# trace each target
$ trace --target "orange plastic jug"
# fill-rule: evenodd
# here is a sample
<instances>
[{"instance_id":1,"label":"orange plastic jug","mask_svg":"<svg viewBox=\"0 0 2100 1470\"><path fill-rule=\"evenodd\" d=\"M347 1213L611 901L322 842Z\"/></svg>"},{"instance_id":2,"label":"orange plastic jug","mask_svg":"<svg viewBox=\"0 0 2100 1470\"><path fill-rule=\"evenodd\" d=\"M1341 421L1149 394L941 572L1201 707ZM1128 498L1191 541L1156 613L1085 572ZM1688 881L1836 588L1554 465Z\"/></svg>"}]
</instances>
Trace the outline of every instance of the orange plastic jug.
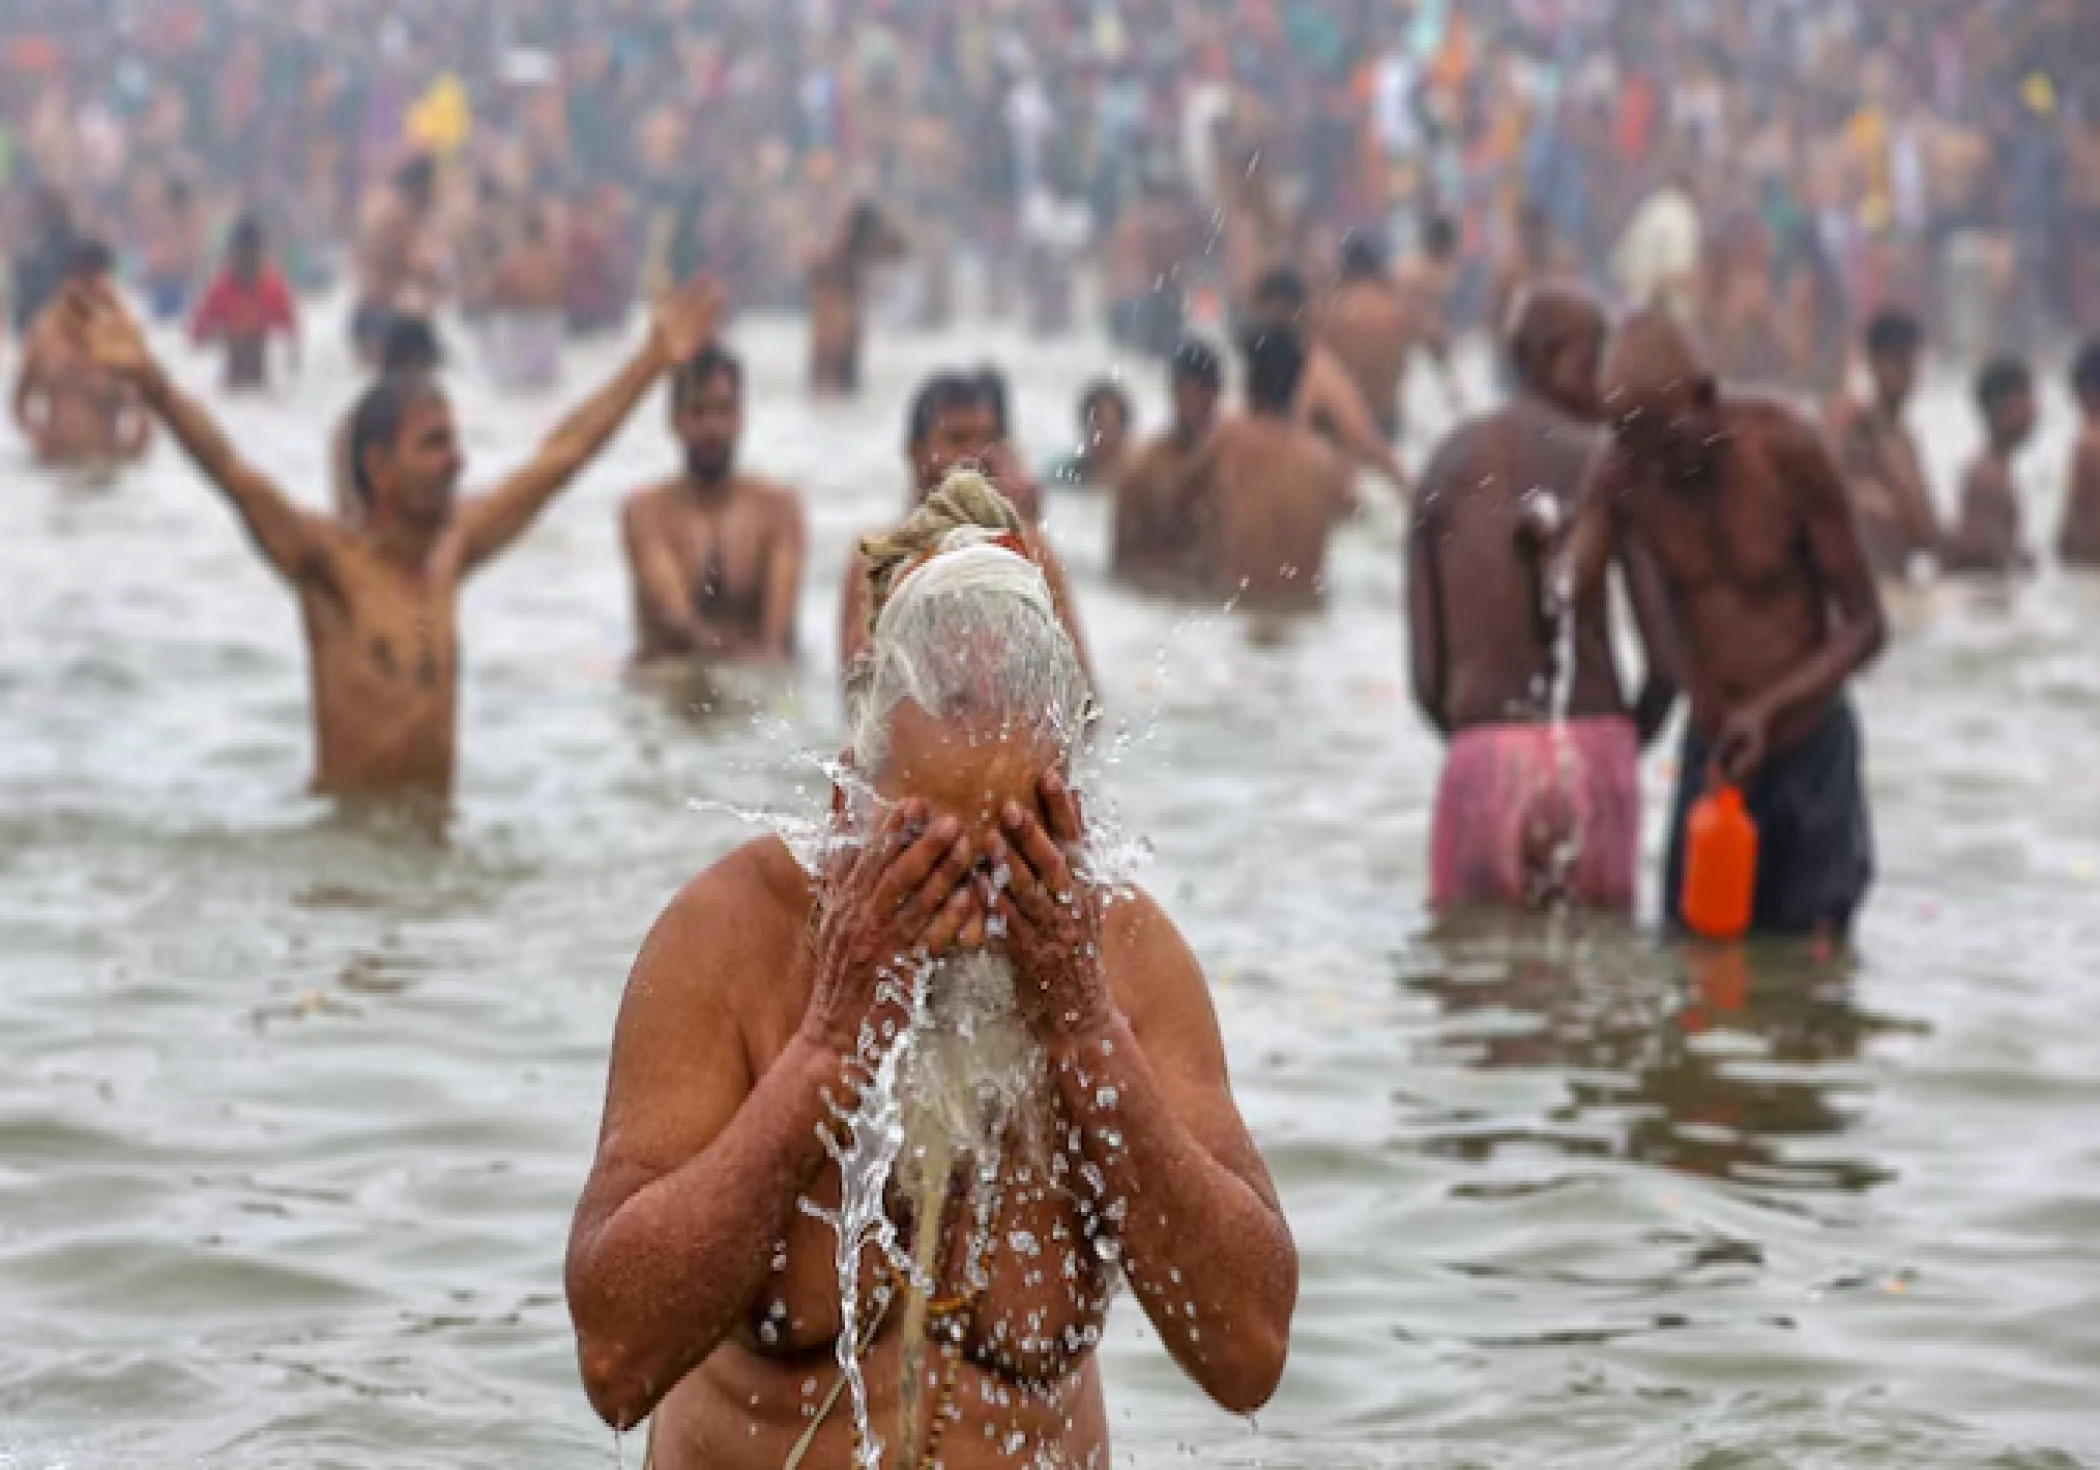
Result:
<instances>
[{"instance_id":1,"label":"orange plastic jug","mask_svg":"<svg viewBox=\"0 0 2100 1470\"><path fill-rule=\"evenodd\" d=\"M1688 929L1704 939L1726 942L1739 939L1749 930L1755 894L1759 836L1738 789L1726 784L1699 799L1688 818L1680 914Z\"/></svg>"}]
</instances>

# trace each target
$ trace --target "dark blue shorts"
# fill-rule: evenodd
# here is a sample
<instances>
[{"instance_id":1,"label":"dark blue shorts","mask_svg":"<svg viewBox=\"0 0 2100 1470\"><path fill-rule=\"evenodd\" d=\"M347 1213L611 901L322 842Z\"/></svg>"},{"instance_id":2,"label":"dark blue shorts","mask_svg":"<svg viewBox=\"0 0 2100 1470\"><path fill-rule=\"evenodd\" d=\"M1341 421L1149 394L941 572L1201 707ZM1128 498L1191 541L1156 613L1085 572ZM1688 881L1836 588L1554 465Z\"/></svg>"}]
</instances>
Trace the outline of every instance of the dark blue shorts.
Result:
<instances>
[{"instance_id":1,"label":"dark blue shorts","mask_svg":"<svg viewBox=\"0 0 2100 1470\"><path fill-rule=\"evenodd\" d=\"M1815 730L1795 746L1771 757L1744 789L1745 804L1759 831L1759 859L1752 925L1755 933L1805 938L1820 931L1844 938L1864 902L1874 877L1874 845L1862 771L1863 739L1851 702L1841 699ZM1679 907L1683 883L1685 826L1692 807L1706 789L1711 753L1709 744L1688 728L1683 743L1664 880L1663 905L1673 927L1683 927Z\"/></svg>"}]
</instances>

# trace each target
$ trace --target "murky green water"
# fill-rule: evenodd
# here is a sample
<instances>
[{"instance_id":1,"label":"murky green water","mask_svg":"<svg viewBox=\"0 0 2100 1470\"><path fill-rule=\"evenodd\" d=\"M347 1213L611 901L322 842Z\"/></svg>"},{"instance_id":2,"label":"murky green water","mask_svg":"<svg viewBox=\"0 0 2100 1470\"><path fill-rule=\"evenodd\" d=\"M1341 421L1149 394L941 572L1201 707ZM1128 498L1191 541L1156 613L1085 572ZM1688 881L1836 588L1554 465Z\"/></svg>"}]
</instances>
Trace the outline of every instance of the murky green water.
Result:
<instances>
[{"instance_id":1,"label":"murky green water","mask_svg":"<svg viewBox=\"0 0 2100 1470\"><path fill-rule=\"evenodd\" d=\"M1180 1383L1126 1301L1107 1363L1120 1466L2059 1466L2100 1460L2100 654L2100 587L2053 578L2007 597L1943 592L1901 610L1899 645L1864 694L1885 876L1850 972L1765 953L1741 971L1699 966L1635 933L1429 933L1420 908L1437 751L1404 702L1393 516L1348 534L1333 612L1279 647L1250 647L1238 627L1134 603L1102 585L1102 508L1057 509L1116 718L1148 728L1111 774L1125 818L1158 846L1150 880L1211 967L1243 1106L1278 1175L1305 1265L1288 1383L1256 1427L1218 1414ZM620 490L671 465L657 408L465 605L464 783L449 845L343 818L306 799L306 693L294 611L223 510L167 452L111 494L62 490L0 443L0 1109L0 1465L12 1469L612 1465L612 1446L577 1389L559 1277L568 1214L591 1153L614 1003L640 935L672 890L744 833L690 800L807 809L823 796L803 753L832 749L831 606L846 540L900 504L899 401L940 343L881 347L867 405L812 411L799 398L793 337L756 326L752 463L808 486L816 534L805 671L746 710L695 717L620 682L628 609L612 514ZM350 390L335 354L284 399L228 411L252 452L319 502L323 436ZM1029 364L1019 411L1032 450L1053 449L1096 352L993 341L948 349ZM478 479L524 452L551 406L496 403L469 381L461 389ZM1958 397L1940 392L1928 429L1943 482L1971 438ZM2054 495L2062 425L2035 463Z\"/></svg>"}]
</instances>

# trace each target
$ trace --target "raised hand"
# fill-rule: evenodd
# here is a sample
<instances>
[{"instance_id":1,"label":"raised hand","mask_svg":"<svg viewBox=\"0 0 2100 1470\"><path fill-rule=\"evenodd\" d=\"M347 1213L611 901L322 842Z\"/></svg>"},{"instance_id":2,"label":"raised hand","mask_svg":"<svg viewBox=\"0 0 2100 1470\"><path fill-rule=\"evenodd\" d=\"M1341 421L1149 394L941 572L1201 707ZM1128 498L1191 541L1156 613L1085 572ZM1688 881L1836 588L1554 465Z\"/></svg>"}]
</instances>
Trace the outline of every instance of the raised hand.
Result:
<instances>
[{"instance_id":1,"label":"raised hand","mask_svg":"<svg viewBox=\"0 0 2100 1470\"><path fill-rule=\"evenodd\" d=\"M656 305L653 326L656 340L666 365L685 363L715 338L723 315L725 298L719 283L710 276L700 273L676 288Z\"/></svg>"},{"instance_id":2,"label":"raised hand","mask_svg":"<svg viewBox=\"0 0 2100 1470\"><path fill-rule=\"evenodd\" d=\"M929 825L926 804L913 800L898 804L856 852L844 858L822 886L816 947L817 977L803 1026L805 1036L843 1057L857 1054L862 1028L869 1020L904 1022L903 1008L881 992L885 980L904 990L916 965L945 955L982 918L975 890L967 883L978 846L953 817L943 816Z\"/></svg>"},{"instance_id":3,"label":"raised hand","mask_svg":"<svg viewBox=\"0 0 2100 1470\"><path fill-rule=\"evenodd\" d=\"M999 817L1002 830L986 839L987 856L1008 873L995 910L1005 927L1006 946L1019 975L1019 998L1024 1014L1042 1039L1053 1042L1084 1034L1107 1019L1111 1005L1101 962L1101 900L1096 886L1079 878L1074 865L1085 833L1078 798L1058 775L1044 776L1039 789L1047 824L1015 802L1008 802Z\"/></svg>"},{"instance_id":4,"label":"raised hand","mask_svg":"<svg viewBox=\"0 0 2100 1470\"><path fill-rule=\"evenodd\" d=\"M70 343L96 366L134 382L149 375L156 366L142 333L108 282L91 284L75 282L66 286L62 302L63 332Z\"/></svg>"}]
</instances>

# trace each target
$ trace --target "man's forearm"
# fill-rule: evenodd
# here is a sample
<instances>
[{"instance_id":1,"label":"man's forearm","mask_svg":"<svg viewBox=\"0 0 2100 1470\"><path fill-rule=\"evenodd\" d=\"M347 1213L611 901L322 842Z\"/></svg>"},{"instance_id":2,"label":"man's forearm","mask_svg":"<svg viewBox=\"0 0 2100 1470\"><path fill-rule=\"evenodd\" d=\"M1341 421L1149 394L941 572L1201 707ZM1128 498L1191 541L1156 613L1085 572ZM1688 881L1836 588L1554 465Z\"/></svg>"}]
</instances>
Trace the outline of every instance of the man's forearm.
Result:
<instances>
[{"instance_id":1,"label":"man's forearm","mask_svg":"<svg viewBox=\"0 0 2100 1470\"><path fill-rule=\"evenodd\" d=\"M580 1225L570 1247L566 1280L587 1391L600 1416L621 1429L638 1423L733 1331L762 1286L797 1206L828 1158L818 1130L826 1124L825 1092L846 1103L844 1073L836 1057L798 1038L763 1077L723 1133L702 1154L632 1193L601 1219Z\"/></svg>"},{"instance_id":2,"label":"man's forearm","mask_svg":"<svg viewBox=\"0 0 2100 1470\"><path fill-rule=\"evenodd\" d=\"M1222 1406L1249 1413L1268 1400L1280 1375L1297 1284L1292 1246L1280 1212L1251 1185L1210 1154L1177 1118L1124 1019L1118 1015L1057 1051L1052 1069L1065 1120L1075 1130L1081 1201L1093 1209L1089 1228L1117 1242L1123 1271L1176 1362Z\"/></svg>"}]
</instances>

